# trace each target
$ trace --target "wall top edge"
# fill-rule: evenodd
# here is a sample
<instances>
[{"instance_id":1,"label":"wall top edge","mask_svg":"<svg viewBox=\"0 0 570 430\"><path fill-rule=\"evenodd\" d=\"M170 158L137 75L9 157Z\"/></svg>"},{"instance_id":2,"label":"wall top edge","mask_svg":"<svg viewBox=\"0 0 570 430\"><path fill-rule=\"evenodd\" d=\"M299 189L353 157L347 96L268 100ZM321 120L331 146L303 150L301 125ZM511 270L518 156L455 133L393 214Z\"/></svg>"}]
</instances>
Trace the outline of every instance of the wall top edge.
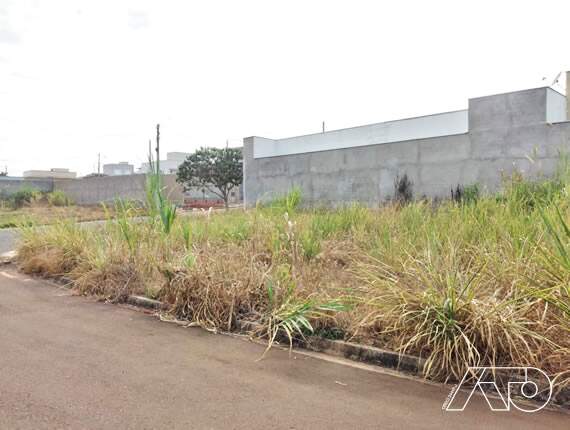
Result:
<instances>
[{"instance_id":1,"label":"wall top edge","mask_svg":"<svg viewBox=\"0 0 570 430\"><path fill-rule=\"evenodd\" d=\"M461 112L468 112L468 108L448 111L432 114L422 115L413 117L409 117L380 122L364 124L355 126L325 131L326 132L318 132L300 135L290 136L282 138L277 139L260 136L251 136L244 139L254 138L258 138L272 140L277 141L300 138L318 135L325 135L338 132L381 125L413 120L418 119L432 117L446 115Z\"/></svg>"},{"instance_id":2,"label":"wall top edge","mask_svg":"<svg viewBox=\"0 0 570 430\"><path fill-rule=\"evenodd\" d=\"M540 86L538 87L531 88L520 90L512 91L508 91L500 93L496 93L483 96L474 97L470 97L469 100L477 100L486 98L506 95L511 94L521 93L534 91L541 90L551 90L557 93L562 95L561 93L549 86Z\"/></svg>"},{"instance_id":3,"label":"wall top edge","mask_svg":"<svg viewBox=\"0 0 570 430\"><path fill-rule=\"evenodd\" d=\"M434 139L441 139L462 136L468 136L470 132L459 132L461 133L456 133L441 135L418 138L395 141L374 143L370 144L341 147L336 147L325 149L307 151L265 156L254 156L253 158L256 160L270 158L288 157L292 155L298 155L320 153L334 151L350 150L377 146L382 145L396 145L400 143L413 142L418 142L418 143Z\"/></svg>"}]
</instances>

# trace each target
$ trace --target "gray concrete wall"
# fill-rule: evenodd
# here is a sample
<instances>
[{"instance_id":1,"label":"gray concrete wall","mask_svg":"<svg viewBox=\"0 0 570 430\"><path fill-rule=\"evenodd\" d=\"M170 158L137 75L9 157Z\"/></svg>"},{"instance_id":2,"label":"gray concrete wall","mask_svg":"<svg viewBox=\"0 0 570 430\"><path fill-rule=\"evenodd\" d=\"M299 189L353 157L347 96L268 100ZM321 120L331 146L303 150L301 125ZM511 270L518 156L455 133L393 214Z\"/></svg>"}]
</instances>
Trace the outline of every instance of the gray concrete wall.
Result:
<instances>
[{"instance_id":1,"label":"gray concrete wall","mask_svg":"<svg viewBox=\"0 0 570 430\"><path fill-rule=\"evenodd\" d=\"M550 88L540 88L517 92L470 99L468 113L469 131L461 134L314 152L300 153L270 157L254 157L254 146L268 144L268 139L254 137L244 138L244 201L247 206L254 206L257 201L270 199L297 186L302 189L304 200L310 204L341 205L350 202L360 202L372 206L393 197L395 176L407 174L414 184L414 197L449 197L451 188L459 184L466 185L478 183L491 192L500 188L503 175L512 173L515 168L530 178L555 172L559 150L570 150L570 122L549 124L546 119L553 116L548 112Z\"/></svg>"},{"instance_id":2,"label":"gray concrete wall","mask_svg":"<svg viewBox=\"0 0 570 430\"><path fill-rule=\"evenodd\" d=\"M0 177L0 197L8 196L18 191L23 189L30 188L38 191L49 192L53 190L53 179L30 179L18 177Z\"/></svg>"},{"instance_id":3,"label":"gray concrete wall","mask_svg":"<svg viewBox=\"0 0 570 430\"><path fill-rule=\"evenodd\" d=\"M142 174L134 174L136 175L93 177L62 181L56 180L53 187L64 192L76 203L81 205L96 204L103 202L112 202L119 198L122 199L145 201L146 197L145 191L146 175ZM183 197L183 191L181 186L176 183L176 175L163 175L163 182L166 192L170 199L177 203L182 203Z\"/></svg>"},{"instance_id":4,"label":"gray concrete wall","mask_svg":"<svg viewBox=\"0 0 570 430\"><path fill-rule=\"evenodd\" d=\"M134 174L131 175L91 177L81 178L73 180L55 180L54 185L54 189L64 191L76 204L83 205L98 204L102 202L109 203L118 199L135 200L142 202L146 200L146 174ZM165 192L169 199L177 204L182 205L185 197L203 199L203 194L200 189L195 189L190 192L184 193L183 187L176 182L176 174L162 175L163 184ZM241 201L240 189L236 189L235 196L230 198L230 203L237 203ZM206 191L206 199L218 199L215 195Z\"/></svg>"}]
</instances>

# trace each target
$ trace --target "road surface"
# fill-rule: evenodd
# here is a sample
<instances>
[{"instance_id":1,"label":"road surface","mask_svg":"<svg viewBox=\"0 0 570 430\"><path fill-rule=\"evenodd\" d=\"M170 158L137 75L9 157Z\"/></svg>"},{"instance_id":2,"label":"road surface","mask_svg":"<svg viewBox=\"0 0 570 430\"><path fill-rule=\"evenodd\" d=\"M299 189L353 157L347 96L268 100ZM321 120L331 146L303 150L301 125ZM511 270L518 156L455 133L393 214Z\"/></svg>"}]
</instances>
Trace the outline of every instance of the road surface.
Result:
<instances>
[{"instance_id":1,"label":"road surface","mask_svg":"<svg viewBox=\"0 0 570 430\"><path fill-rule=\"evenodd\" d=\"M70 291L46 282L28 278L6 265L0 271L0 429L80 428L85 429L271 429L380 429L404 428L441 429L499 428L504 429L569 429L570 415L552 411L543 411L533 414L489 412L482 398L476 398L463 413L442 412L441 407L449 388L387 374L377 368L363 369L296 353L290 358L287 352L273 349L263 361L257 361L263 351L263 346L239 338L212 334L198 328L184 328L160 321L152 315L125 307L96 302L92 299L70 295Z\"/></svg>"}]
</instances>

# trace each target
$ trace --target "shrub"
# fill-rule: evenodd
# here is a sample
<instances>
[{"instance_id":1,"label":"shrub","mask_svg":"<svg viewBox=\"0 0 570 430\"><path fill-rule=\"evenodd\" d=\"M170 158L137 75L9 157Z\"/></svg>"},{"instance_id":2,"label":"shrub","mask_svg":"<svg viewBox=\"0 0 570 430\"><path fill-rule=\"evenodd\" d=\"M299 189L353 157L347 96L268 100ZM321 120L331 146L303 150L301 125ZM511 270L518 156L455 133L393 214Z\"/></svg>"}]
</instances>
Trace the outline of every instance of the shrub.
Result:
<instances>
[{"instance_id":1,"label":"shrub","mask_svg":"<svg viewBox=\"0 0 570 430\"><path fill-rule=\"evenodd\" d=\"M56 190L51 192L46 195L47 201L50 206L55 206L59 207L64 206L69 206L73 204L71 199L61 190Z\"/></svg>"},{"instance_id":2,"label":"shrub","mask_svg":"<svg viewBox=\"0 0 570 430\"><path fill-rule=\"evenodd\" d=\"M17 209L22 207L26 204L30 204L38 195L38 191L31 188L24 188L16 192L11 195L10 199L14 208Z\"/></svg>"}]
</instances>

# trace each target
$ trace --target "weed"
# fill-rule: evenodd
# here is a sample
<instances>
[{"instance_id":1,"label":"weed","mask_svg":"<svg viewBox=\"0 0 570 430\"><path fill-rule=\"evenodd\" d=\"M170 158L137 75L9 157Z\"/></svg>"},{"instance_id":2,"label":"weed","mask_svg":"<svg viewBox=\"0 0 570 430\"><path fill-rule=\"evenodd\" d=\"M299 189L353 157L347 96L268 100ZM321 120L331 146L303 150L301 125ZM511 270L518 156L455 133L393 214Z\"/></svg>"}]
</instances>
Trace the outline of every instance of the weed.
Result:
<instances>
[{"instance_id":1,"label":"weed","mask_svg":"<svg viewBox=\"0 0 570 430\"><path fill-rule=\"evenodd\" d=\"M480 190L479 186L476 182L475 184L464 186L458 184L455 189L451 188L451 200L457 203L466 204L471 204L476 202L479 198L480 194Z\"/></svg>"},{"instance_id":2,"label":"weed","mask_svg":"<svg viewBox=\"0 0 570 430\"><path fill-rule=\"evenodd\" d=\"M121 200L118 200L115 205L117 216L116 221L119 227L123 237L128 246L131 257L134 256L136 249L136 243L135 230L130 219L132 216L132 208L125 202Z\"/></svg>"},{"instance_id":3,"label":"weed","mask_svg":"<svg viewBox=\"0 0 570 430\"><path fill-rule=\"evenodd\" d=\"M282 213L286 213L293 214L297 210L300 205L302 201L302 190L298 187L293 187L289 192L282 196L276 198L271 201L263 206L271 209L276 210Z\"/></svg>"},{"instance_id":4,"label":"weed","mask_svg":"<svg viewBox=\"0 0 570 430\"><path fill-rule=\"evenodd\" d=\"M163 232L168 235L170 233L176 217L176 207L164 194L164 190L162 184L162 179L160 170L154 161L150 151L148 158L149 160L150 172L147 176L146 191L147 209L150 215L153 219L158 216L162 224Z\"/></svg>"},{"instance_id":5,"label":"weed","mask_svg":"<svg viewBox=\"0 0 570 430\"><path fill-rule=\"evenodd\" d=\"M300 237L300 241L304 257L309 260L310 260L317 256L321 251L321 242L319 238L315 234L311 232L304 232Z\"/></svg>"},{"instance_id":6,"label":"weed","mask_svg":"<svg viewBox=\"0 0 570 430\"><path fill-rule=\"evenodd\" d=\"M339 300L319 301L311 297L301 299L296 296L296 285L292 280L286 281L281 296L276 292L274 283L270 280L266 284L269 307L267 314L262 320L263 328L267 334L268 344L262 358L272 347L279 333L283 333L287 338L291 352L294 337L297 336L304 338L305 333L313 333L314 329L310 321L312 319L325 318L329 318L337 312L344 311L347 307Z\"/></svg>"},{"instance_id":7,"label":"weed","mask_svg":"<svg viewBox=\"0 0 570 430\"><path fill-rule=\"evenodd\" d=\"M395 201L400 204L404 204L408 203L412 200L413 196L413 182L411 181L406 173L402 176L397 175L394 181L394 185L395 191L394 197Z\"/></svg>"},{"instance_id":8,"label":"weed","mask_svg":"<svg viewBox=\"0 0 570 430\"><path fill-rule=\"evenodd\" d=\"M190 222L186 222L182 224L182 233L184 241L185 248L188 252L191 248L192 240L192 230Z\"/></svg>"},{"instance_id":9,"label":"weed","mask_svg":"<svg viewBox=\"0 0 570 430\"><path fill-rule=\"evenodd\" d=\"M56 190L52 192L51 192L46 195L47 201L50 206L69 206L73 204L72 200L62 191L60 190Z\"/></svg>"}]
</instances>

